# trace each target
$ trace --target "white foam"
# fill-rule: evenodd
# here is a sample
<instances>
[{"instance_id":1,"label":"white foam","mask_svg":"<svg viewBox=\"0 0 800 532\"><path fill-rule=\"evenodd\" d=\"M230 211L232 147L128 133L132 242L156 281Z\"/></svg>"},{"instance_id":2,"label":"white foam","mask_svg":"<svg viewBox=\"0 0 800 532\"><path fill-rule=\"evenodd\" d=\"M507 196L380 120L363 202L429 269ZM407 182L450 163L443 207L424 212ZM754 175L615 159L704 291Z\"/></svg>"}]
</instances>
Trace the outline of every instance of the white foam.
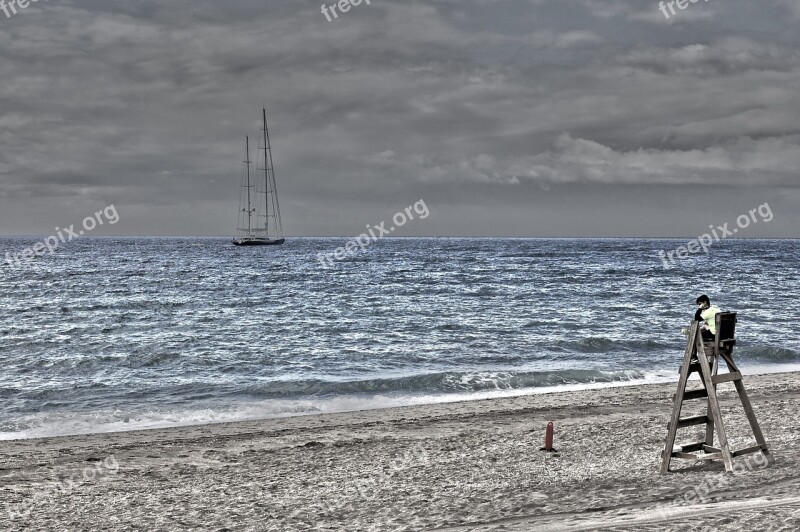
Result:
<instances>
[{"instance_id":1,"label":"white foam","mask_svg":"<svg viewBox=\"0 0 800 532\"><path fill-rule=\"evenodd\" d=\"M759 364L749 365L745 362L737 363L744 375L771 374L777 373L800 372L800 363L765 364Z\"/></svg>"}]
</instances>

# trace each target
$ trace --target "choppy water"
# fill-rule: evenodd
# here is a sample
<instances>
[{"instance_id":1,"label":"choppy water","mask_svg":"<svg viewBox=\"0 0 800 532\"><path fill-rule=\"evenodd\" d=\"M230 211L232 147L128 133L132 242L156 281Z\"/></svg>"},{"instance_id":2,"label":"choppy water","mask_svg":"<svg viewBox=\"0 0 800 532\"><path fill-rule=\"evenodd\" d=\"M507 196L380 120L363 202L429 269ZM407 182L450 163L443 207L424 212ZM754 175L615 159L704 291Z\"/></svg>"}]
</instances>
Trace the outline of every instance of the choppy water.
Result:
<instances>
[{"instance_id":1,"label":"choppy water","mask_svg":"<svg viewBox=\"0 0 800 532\"><path fill-rule=\"evenodd\" d=\"M526 393L563 387L675 379L685 340L678 331L693 317L695 297L705 291L722 309L739 311L737 357L749 372L800 368L800 341L795 334L800 284L797 259L800 240L728 240L716 244L709 255L697 255L666 271L655 250L671 250L685 241L636 239L384 239L329 270L320 267L315 254L335 250L345 239L290 239L281 247L236 248L224 239L133 238L83 238L24 266L0 265L0 439L211 422ZM33 244L35 239L0 239L0 257Z\"/></svg>"}]
</instances>

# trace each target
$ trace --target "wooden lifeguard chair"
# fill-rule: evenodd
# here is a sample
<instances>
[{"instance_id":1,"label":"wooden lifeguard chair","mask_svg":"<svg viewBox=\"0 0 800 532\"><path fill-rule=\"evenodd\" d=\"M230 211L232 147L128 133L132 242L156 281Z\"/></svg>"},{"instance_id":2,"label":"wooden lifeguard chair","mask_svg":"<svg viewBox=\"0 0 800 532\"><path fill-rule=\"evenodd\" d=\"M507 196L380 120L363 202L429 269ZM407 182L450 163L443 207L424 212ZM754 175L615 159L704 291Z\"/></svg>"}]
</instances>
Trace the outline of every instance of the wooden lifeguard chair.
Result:
<instances>
[{"instance_id":1,"label":"wooden lifeguard chair","mask_svg":"<svg viewBox=\"0 0 800 532\"><path fill-rule=\"evenodd\" d=\"M665 448L662 452L661 474L668 472L672 458L699 460L722 459L726 472L733 473L733 459L738 456L761 451L770 466L774 461L759 426L742 381L742 375L732 358L732 351L736 342L735 335L736 313L722 312L716 315L716 335L713 341L703 341L699 322L694 322L690 330L681 368L677 391L673 399L674 403L672 415L668 428ZM757 443L753 446L733 451L729 448L716 391L717 384L733 382ZM680 445L680 449L674 449L677 429L698 425L706 425L705 441ZM683 402L703 398L708 401L706 415L684 418L680 417ZM694 372L699 372L702 388L686 391L688 378ZM718 374L720 359L727 363L728 373ZM715 431L719 444L718 448L713 445Z\"/></svg>"}]
</instances>

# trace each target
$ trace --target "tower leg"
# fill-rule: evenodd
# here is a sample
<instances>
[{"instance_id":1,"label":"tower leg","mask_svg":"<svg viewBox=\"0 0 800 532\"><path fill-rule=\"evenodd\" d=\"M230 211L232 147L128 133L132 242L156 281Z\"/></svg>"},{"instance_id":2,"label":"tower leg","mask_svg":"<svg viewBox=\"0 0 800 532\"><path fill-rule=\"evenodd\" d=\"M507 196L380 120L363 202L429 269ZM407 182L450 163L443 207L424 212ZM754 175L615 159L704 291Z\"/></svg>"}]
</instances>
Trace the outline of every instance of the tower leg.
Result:
<instances>
[{"instance_id":1,"label":"tower leg","mask_svg":"<svg viewBox=\"0 0 800 532\"><path fill-rule=\"evenodd\" d=\"M695 339L698 334L698 322L695 322L692 326L685 351L681 368L677 391L674 400L672 416L668 426L668 432L662 456L661 473L663 474L668 473L677 431L677 427L682 407L684 393L686 388L691 360L696 351L696 346Z\"/></svg>"},{"instance_id":2,"label":"tower leg","mask_svg":"<svg viewBox=\"0 0 800 532\"><path fill-rule=\"evenodd\" d=\"M696 347L701 367L701 377L708 392L708 401L711 414L710 420L715 424L716 432L720 443L719 447L721 451L723 461L725 466L726 472L733 473L733 467L732 454L730 451L721 414L720 406L717 399L715 387L711 375L712 371L705 353L702 338L698 336L696 339Z\"/></svg>"},{"instance_id":3,"label":"tower leg","mask_svg":"<svg viewBox=\"0 0 800 532\"><path fill-rule=\"evenodd\" d=\"M707 416L709 419L706 429L705 444L709 446L713 446L715 427L715 422L712 413L710 400L707 407ZM714 352L711 376L714 376L718 374L719 362L719 357ZM713 385L713 390L706 390L709 395L713 393L716 397L716 385Z\"/></svg>"},{"instance_id":4,"label":"tower leg","mask_svg":"<svg viewBox=\"0 0 800 532\"><path fill-rule=\"evenodd\" d=\"M754 412L742 380L735 380L733 382L742 404L749 423L758 445L761 446L761 451L770 466L774 464L774 457L770 452ZM726 354L724 357L731 371L739 371L731 356Z\"/></svg>"}]
</instances>

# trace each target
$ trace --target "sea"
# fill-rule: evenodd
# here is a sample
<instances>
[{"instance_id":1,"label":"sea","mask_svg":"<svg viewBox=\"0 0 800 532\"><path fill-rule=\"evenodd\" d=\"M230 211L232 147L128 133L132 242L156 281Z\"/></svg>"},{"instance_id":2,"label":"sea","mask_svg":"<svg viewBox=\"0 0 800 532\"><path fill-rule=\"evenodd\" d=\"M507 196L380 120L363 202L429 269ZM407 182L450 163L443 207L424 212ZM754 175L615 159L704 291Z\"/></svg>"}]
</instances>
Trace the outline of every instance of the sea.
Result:
<instances>
[{"instance_id":1,"label":"sea","mask_svg":"<svg viewBox=\"0 0 800 532\"><path fill-rule=\"evenodd\" d=\"M687 242L676 239L384 238L325 268L317 258L347 243L345 238L288 238L284 246L235 248L227 238L82 237L28 263L9 264L1 257L34 245L40 238L0 238L0 438L5 440L247 420L531 394L567 390L675 381L686 341L680 330L694 318L696 296L705 293L722 309L739 313L734 357L747 374L800 370L800 339L796 333L800 306L799 240L727 239L667 266L659 256Z\"/></svg>"}]
</instances>

